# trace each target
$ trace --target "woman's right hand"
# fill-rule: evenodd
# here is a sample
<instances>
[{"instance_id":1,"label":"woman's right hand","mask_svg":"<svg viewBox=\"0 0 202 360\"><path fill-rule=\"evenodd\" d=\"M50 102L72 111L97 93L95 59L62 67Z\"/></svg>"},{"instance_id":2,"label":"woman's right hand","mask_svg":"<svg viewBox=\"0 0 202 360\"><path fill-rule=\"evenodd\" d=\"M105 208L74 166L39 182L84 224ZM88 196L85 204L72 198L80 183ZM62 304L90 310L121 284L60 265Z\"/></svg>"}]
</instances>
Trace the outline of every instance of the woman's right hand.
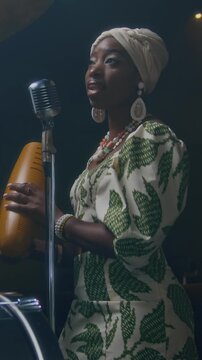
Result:
<instances>
[{"instance_id":1,"label":"woman's right hand","mask_svg":"<svg viewBox=\"0 0 202 360\"><path fill-rule=\"evenodd\" d=\"M31 183L10 183L8 185L9 191L3 195L3 198L8 201L5 206L7 210L9 210L20 213L23 213L31 217L35 221L41 224L45 224L45 196L44 191L40 190L35 184Z\"/></svg>"}]
</instances>

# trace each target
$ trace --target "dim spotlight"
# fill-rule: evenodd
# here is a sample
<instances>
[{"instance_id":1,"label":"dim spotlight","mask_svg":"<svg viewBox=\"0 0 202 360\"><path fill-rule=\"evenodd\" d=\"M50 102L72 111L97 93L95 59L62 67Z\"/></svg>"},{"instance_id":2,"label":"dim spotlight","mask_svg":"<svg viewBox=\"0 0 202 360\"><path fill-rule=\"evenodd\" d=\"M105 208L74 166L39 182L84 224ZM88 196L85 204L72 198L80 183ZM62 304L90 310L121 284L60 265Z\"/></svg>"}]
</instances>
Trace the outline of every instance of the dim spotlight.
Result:
<instances>
[{"instance_id":1,"label":"dim spotlight","mask_svg":"<svg viewBox=\"0 0 202 360\"><path fill-rule=\"evenodd\" d=\"M200 12L199 12L195 14L194 17L197 21L198 20L202 19L202 13Z\"/></svg>"}]
</instances>

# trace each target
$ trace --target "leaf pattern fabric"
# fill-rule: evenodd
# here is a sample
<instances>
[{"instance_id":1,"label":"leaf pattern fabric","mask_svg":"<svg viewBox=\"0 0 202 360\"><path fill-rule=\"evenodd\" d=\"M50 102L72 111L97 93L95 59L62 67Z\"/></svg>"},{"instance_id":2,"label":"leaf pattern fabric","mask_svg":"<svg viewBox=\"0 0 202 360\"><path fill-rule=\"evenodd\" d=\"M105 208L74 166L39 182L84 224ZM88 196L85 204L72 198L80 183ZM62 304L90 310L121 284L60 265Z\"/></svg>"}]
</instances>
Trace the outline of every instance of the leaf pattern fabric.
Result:
<instances>
[{"instance_id":1,"label":"leaf pattern fabric","mask_svg":"<svg viewBox=\"0 0 202 360\"><path fill-rule=\"evenodd\" d=\"M90 300L104 300L108 299L107 289L105 286L104 270L103 267L105 260L104 258L100 258L97 256L90 255L88 258L86 258L84 269L84 275L85 279L86 291Z\"/></svg>"},{"instance_id":2,"label":"leaf pattern fabric","mask_svg":"<svg viewBox=\"0 0 202 360\"><path fill-rule=\"evenodd\" d=\"M173 148L171 146L171 149L163 154L159 162L158 171L158 175L160 175L159 186L160 187L163 183L163 187L162 192L165 192L167 187L170 173L172 165L173 152Z\"/></svg>"},{"instance_id":3,"label":"leaf pattern fabric","mask_svg":"<svg viewBox=\"0 0 202 360\"><path fill-rule=\"evenodd\" d=\"M162 213L161 205L160 200L157 193L155 191L151 184L147 183L145 179L143 179L145 185L146 191L148 195L146 195L143 193L134 190L133 195L135 201L138 207L140 214L140 216L135 215L135 223L141 234L149 236L155 234L159 227L161 221Z\"/></svg>"},{"instance_id":4,"label":"leaf pattern fabric","mask_svg":"<svg viewBox=\"0 0 202 360\"><path fill-rule=\"evenodd\" d=\"M125 344L127 344L128 338L129 340L134 331L136 322L136 318L135 309L131 307L130 302L127 302L125 305L122 301L120 308L121 314L121 326L123 339ZM130 321L127 320L130 319Z\"/></svg>"},{"instance_id":5,"label":"leaf pattern fabric","mask_svg":"<svg viewBox=\"0 0 202 360\"><path fill-rule=\"evenodd\" d=\"M188 299L183 288L178 282L167 263L162 248L162 242L185 206L189 171L189 161L185 145L176 136L169 127L154 120L149 120L139 126L125 141L120 148L95 168L90 170L86 168L73 185L70 196L76 217L88 222L103 223L114 235L114 246L115 258L106 258L88 251L79 255L75 260L75 296L63 331L60 338L60 345L65 359L74 360L180 360L198 360L194 339L193 313Z\"/></svg>"},{"instance_id":6,"label":"leaf pattern fabric","mask_svg":"<svg viewBox=\"0 0 202 360\"><path fill-rule=\"evenodd\" d=\"M132 172L136 169L138 169L142 166L146 166L154 161L157 155L158 149L159 144L149 139L147 139L135 137L136 138L132 138L128 141L127 146L123 146L123 147L120 153L119 163L120 171L119 175L120 179L123 176L126 165L128 165L127 176L129 177ZM131 156L129 158L128 156L128 152L131 152Z\"/></svg>"},{"instance_id":7,"label":"leaf pattern fabric","mask_svg":"<svg viewBox=\"0 0 202 360\"><path fill-rule=\"evenodd\" d=\"M98 326L90 323L86 325L85 330L84 332L72 338L72 343L77 342L83 342L83 344L79 346L78 351L87 355L87 359L90 360L97 360L101 357L103 350L103 340L100 333Z\"/></svg>"},{"instance_id":8,"label":"leaf pattern fabric","mask_svg":"<svg viewBox=\"0 0 202 360\"><path fill-rule=\"evenodd\" d=\"M189 360L197 357L196 348L193 339L190 337L189 337L183 348L179 353L174 356L173 360L181 360L181 359L185 360Z\"/></svg>"},{"instance_id":9,"label":"leaf pattern fabric","mask_svg":"<svg viewBox=\"0 0 202 360\"><path fill-rule=\"evenodd\" d=\"M128 212L126 211L128 210L123 208L123 204L120 197L118 193L111 189L110 194L109 207L105 216L105 222L106 226L110 228L111 226L116 227L116 232L118 236L127 230L130 224L130 218Z\"/></svg>"},{"instance_id":10,"label":"leaf pattern fabric","mask_svg":"<svg viewBox=\"0 0 202 360\"><path fill-rule=\"evenodd\" d=\"M174 310L181 320L187 324L192 330L193 328L192 308L188 298L184 298L184 292L182 288L176 284L170 284L168 288L168 296L171 301L172 301Z\"/></svg>"},{"instance_id":11,"label":"leaf pattern fabric","mask_svg":"<svg viewBox=\"0 0 202 360\"><path fill-rule=\"evenodd\" d=\"M162 251L162 249L158 249L157 252L153 253L150 257L148 263L142 270L146 273L153 279L157 282L160 283L164 278L166 270L166 262L165 257Z\"/></svg>"},{"instance_id":12,"label":"leaf pattern fabric","mask_svg":"<svg viewBox=\"0 0 202 360\"><path fill-rule=\"evenodd\" d=\"M140 327L141 339L148 342L149 343L160 343L165 341L166 334L165 329L165 306L163 301L161 301L157 306L156 308L152 309L152 312L146 315L145 316L142 321Z\"/></svg>"},{"instance_id":13,"label":"leaf pattern fabric","mask_svg":"<svg viewBox=\"0 0 202 360\"><path fill-rule=\"evenodd\" d=\"M180 211L183 205L183 201L189 179L189 157L187 152L185 152L181 160L177 166L173 174L173 177L177 176L180 173L182 173L181 180L180 179L178 198L178 202L177 206Z\"/></svg>"},{"instance_id":14,"label":"leaf pattern fabric","mask_svg":"<svg viewBox=\"0 0 202 360\"><path fill-rule=\"evenodd\" d=\"M135 355L134 360L147 360L145 359L150 360L165 360L165 357L164 357L156 351L149 348L145 348L144 350L138 352L136 356Z\"/></svg>"},{"instance_id":15,"label":"leaf pattern fabric","mask_svg":"<svg viewBox=\"0 0 202 360\"><path fill-rule=\"evenodd\" d=\"M115 292L123 299L128 300L132 300L139 299L138 294L139 293L149 293L151 290L149 286L144 282L138 279L138 278L134 276L123 266L121 262L115 261L109 265L109 277L111 285Z\"/></svg>"}]
</instances>

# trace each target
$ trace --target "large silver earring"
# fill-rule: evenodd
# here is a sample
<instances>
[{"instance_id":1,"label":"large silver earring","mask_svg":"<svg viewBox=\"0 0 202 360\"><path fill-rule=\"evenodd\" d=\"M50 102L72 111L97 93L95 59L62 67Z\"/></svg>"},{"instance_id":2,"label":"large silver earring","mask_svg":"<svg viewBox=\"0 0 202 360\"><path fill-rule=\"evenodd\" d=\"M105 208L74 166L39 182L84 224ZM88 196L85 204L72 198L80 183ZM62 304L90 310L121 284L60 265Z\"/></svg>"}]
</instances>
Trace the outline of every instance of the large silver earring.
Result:
<instances>
[{"instance_id":1,"label":"large silver earring","mask_svg":"<svg viewBox=\"0 0 202 360\"><path fill-rule=\"evenodd\" d=\"M131 107L130 114L133 120L138 121L136 122L141 122L145 117L147 112L145 104L141 96L144 88L144 84L143 82L139 82L138 86L138 90L137 93L138 97L136 99L133 103Z\"/></svg>"},{"instance_id":2,"label":"large silver earring","mask_svg":"<svg viewBox=\"0 0 202 360\"><path fill-rule=\"evenodd\" d=\"M98 123L102 123L105 119L105 110L96 108L93 107L91 111L91 115L94 121Z\"/></svg>"}]
</instances>

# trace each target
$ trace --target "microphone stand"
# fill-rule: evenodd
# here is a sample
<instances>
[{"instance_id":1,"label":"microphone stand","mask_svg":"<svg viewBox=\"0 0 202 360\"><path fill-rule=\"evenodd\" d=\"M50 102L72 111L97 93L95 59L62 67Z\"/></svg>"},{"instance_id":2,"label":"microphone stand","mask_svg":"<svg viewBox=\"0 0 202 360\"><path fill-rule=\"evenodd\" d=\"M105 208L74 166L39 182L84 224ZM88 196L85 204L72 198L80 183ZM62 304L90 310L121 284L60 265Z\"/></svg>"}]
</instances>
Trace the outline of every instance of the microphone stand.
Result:
<instances>
[{"instance_id":1,"label":"microphone stand","mask_svg":"<svg viewBox=\"0 0 202 360\"><path fill-rule=\"evenodd\" d=\"M46 259L48 263L48 302L47 300L49 319L51 328L55 333L55 275L54 271L55 267L54 260L54 251L55 247L54 240L54 233L55 211L55 156L56 150L53 143L52 129L54 125L51 118L48 118L44 121L42 121L43 130L42 133L42 159L44 168L45 176L45 180L46 218L46 237L47 255Z\"/></svg>"}]
</instances>

